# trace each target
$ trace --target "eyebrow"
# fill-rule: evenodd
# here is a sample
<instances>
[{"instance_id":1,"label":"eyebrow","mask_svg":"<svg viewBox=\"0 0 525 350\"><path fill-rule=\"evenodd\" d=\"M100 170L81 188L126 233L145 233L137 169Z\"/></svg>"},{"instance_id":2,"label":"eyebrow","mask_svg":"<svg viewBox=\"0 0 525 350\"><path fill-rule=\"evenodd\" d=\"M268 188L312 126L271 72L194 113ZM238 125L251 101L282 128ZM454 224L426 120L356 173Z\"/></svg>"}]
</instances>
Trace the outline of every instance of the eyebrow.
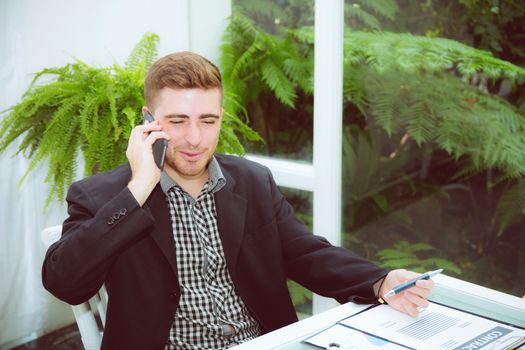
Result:
<instances>
[{"instance_id":1,"label":"eyebrow","mask_svg":"<svg viewBox=\"0 0 525 350\"><path fill-rule=\"evenodd\" d=\"M185 114L171 114L164 116L164 118L169 119L179 118L183 119L187 119L191 118L187 115ZM207 118L219 119L219 116L215 114L201 114L199 117L199 119L209 119Z\"/></svg>"}]
</instances>

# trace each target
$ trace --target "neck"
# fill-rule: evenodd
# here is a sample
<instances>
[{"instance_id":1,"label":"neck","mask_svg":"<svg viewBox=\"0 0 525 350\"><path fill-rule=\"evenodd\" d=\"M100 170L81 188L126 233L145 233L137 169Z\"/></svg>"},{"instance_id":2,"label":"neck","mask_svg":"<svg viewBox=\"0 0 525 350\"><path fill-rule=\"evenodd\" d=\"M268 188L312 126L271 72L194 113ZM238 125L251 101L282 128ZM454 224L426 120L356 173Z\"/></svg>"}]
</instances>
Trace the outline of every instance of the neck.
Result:
<instances>
[{"instance_id":1,"label":"neck","mask_svg":"<svg viewBox=\"0 0 525 350\"><path fill-rule=\"evenodd\" d=\"M200 193L204 185L208 179L208 168L202 173L198 175L192 176L185 176L180 174L174 170L169 168L165 168L167 173L180 187L194 198L196 199Z\"/></svg>"}]
</instances>

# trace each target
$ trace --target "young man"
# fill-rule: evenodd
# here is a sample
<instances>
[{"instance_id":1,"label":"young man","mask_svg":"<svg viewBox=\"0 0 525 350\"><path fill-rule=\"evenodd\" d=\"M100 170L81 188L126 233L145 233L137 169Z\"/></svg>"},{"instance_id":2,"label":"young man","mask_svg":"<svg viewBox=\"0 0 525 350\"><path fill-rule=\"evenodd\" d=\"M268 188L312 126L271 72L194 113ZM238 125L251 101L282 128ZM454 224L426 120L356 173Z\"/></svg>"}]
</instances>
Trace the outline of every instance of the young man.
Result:
<instances>
[{"instance_id":1,"label":"young man","mask_svg":"<svg viewBox=\"0 0 525 350\"><path fill-rule=\"evenodd\" d=\"M104 283L110 296L102 345L103 349L216 349L230 347L291 323L297 320L287 289L286 281L289 277L319 294L335 298L342 303L349 301L373 303L391 287L418 275L404 270L387 271L315 236L295 218L292 208L278 190L268 168L238 157L215 154L222 117L222 85L219 70L205 58L189 52L181 52L161 58L152 67L145 81L146 108L155 116L155 122L137 126L132 130L126 154L129 162L109 172L97 175L72 184L67 196L69 217L63 224L62 238L50 248L44 261L42 275L44 286L57 297L71 304L87 301ZM418 308L428 306L426 299L433 285L432 281L422 280L415 287L388 299L390 306L414 316ZM163 172L158 169L152 154L152 143L161 137L169 140Z\"/></svg>"}]
</instances>

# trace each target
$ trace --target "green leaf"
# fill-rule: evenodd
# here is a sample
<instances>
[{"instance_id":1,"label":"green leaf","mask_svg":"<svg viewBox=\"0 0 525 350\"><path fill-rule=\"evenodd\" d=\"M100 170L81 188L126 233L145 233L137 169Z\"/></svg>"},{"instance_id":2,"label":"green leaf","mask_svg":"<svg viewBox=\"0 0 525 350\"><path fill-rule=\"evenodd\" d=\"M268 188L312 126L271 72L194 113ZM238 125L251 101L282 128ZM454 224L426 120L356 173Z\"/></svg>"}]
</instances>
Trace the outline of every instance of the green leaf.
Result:
<instances>
[{"instance_id":1,"label":"green leaf","mask_svg":"<svg viewBox=\"0 0 525 350\"><path fill-rule=\"evenodd\" d=\"M290 280L288 280L287 285L288 285L288 289L292 300L293 305L296 306L312 300L313 294L313 293L304 287L300 285L294 281Z\"/></svg>"},{"instance_id":2,"label":"green leaf","mask_svg":"<svg viewBox=\"0 0 525 350\"><path fill-rule=\"evenodd\" d=\"M378 194L376 194L372 196L372 198L376 204L383 212L387 212L389 209L388 201L386 197L382 195Z\"/></svg>"}]
</instances>

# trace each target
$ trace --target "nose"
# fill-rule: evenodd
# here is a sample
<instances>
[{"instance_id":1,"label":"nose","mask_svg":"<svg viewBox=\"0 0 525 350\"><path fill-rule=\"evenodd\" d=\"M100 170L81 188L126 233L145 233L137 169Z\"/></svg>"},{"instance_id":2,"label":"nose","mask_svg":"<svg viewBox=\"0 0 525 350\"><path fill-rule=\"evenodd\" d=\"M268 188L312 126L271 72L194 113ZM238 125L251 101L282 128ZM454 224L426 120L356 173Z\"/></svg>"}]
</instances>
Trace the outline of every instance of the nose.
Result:
<instances>
[{"instance_id":1,"label":"nose","mask_svg":"<svg viewBox=\"0 0 525 350\"><path fill-rule=\"evenodd\" d=\"M201 138L201 131L198 125L194 124L196 123L191 123L188 127L185 134L185 139L187 143L191 146L195 148L196 147L200 144Z\"/></svg>"}]
</instances>

